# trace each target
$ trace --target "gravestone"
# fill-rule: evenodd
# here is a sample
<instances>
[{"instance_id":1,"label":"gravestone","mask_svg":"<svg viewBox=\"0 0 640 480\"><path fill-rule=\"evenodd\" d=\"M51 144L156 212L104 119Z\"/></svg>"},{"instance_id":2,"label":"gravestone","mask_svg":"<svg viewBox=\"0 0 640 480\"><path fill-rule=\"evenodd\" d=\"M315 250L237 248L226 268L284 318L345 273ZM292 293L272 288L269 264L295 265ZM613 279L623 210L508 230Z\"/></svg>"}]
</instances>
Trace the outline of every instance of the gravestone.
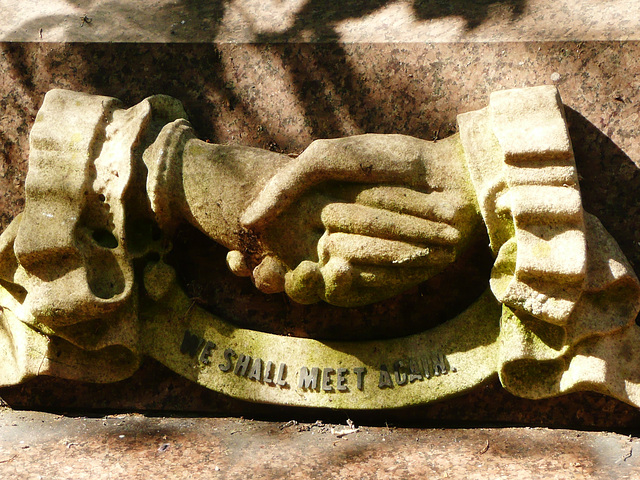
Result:
<instances>
[{"instance_id":1,"label":"gravestone","mask_svg":"<svg viewBox=\"0 0 640 480\"><path fill-rule=\"evenodd\" d=\"M20 335L33 336L36 347L17 358L8 384L29 380L22 386L5 387L0 395L11 405L33 408L157 408L237 413L280 411L281 406L245 404L244 400L305 408L374 409L384 409L430 404L390 413L402 420L501 420L558 425L627 426L638 418L636 409L596 393L574 393L551 401L538 399L579 390L597 390L634 404L634 334L637 311L636 273L640 258L638 172L636 55L633 22L618 21L616 31L604 21L581 29L578 17L569 17L579 35L546 20L547 2L497 2L481 8L460 2L443 10L399 3L345 9L307 4L291 11L244 17L235 2L199 12L167 8L146 25L137 17L120 30L106 27L119 13L101 9L58 17L35 17L4 35L3 51L5 95L4 135L3 236L25 274L12 295L30 314L3 303L15 352ZM284 187L303 177L299 165L318 164L307 177L359 187L347 200L320 203L327 233L355 233L334 204L383 201L370 184L454 195L437 205L466 205L460 186L415 185L410 138L417 138L448 162L434 168L436 185L463 174L477 212L463 216L456 229L469 239L440 269L423 262L416 276L402 274L389 280L377 270L360 274L373 288L343 288L344 269L328 258L311 258L314 268L301 261L320 237L295 236L289 243L282 232L300 231L317 201L301 199L285 226L260 231L260 221L291 196ZM211 151L227 144L223 157L249 166L250 182L219 191L201 177L236 179L234 168L215 169L183 160L181 177L195 186L185 189L192 221L176 222L171 212L175 190L156 159L180 143L181 128ZM97 299L119 299L115 309L87 310L80 284L60 282L57 295L52 286L61 268L60 255L78 244L78 226L90 226L97 259L85 262L81 276ZM137 228L150 218L145 248L121 252L129 213ZM42 219L43 205L63 204L66 218L81 219L67 229ZM52 197L71 198L66 184L85 185L88 177L97 200L57 202ZM47 155L69 158L69 149L51 148L52 137L74 142L75 167L57 167ZM243 206L233 217L245 229L204 218L216 209ZM358 256L337 242L328 247L333 257ZM65 340L91 353L68 359ZM97 137L107 154L76 158L92 148ZM604 10L614 18L638 18L621 14L623 1ZM100 386L44 377L41 373L105 384ZM105 202L112 218L100 225L100 207ZM361 220L380 233L380 216ZM268 255L255 248L255 231L260 245L271 242ZM522 180L532 168L546 180ZM398 157L408 158L408 171L397 171ZM318 271L325 287L308 288ZM536 271L545 284L529 288ZM375 265L394 248L377 251ZM112 345L131 345L127 351L108 351ZM548 172L564 169L561 183ZM346 194L329 185L330 198ZM32 166L25 189L27 158ZM82 43L40 43L41 39ZM14 325L31 324L20 334ZM333 143L311 142L334 137Z\"/></svg>"}]
</instances>

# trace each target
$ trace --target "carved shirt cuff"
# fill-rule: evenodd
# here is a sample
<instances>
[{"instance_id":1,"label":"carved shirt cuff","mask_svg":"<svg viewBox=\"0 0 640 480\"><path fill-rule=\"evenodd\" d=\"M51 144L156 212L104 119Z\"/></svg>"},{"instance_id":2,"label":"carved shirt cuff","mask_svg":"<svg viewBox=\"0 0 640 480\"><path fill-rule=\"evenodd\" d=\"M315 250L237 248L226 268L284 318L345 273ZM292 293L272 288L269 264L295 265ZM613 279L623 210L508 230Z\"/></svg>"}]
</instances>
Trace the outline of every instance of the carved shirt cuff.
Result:
<instances>
[{"instance_id":1,"label":"carved shirt cuff","mask_svg":"<svg viewBox=\"0 0 640 480\"><path fill-rule=\"evenodd\" d=\"M477 194L481 212L488 230L492 249L497 258L492 272L491 287L498 300L516 309L528 312L536 317L558 325L565 325L582 291L586 277L587 265L585 226L575 163L560 98L554 86L544 86L492 93L488 108L457 116L466 159Z\"/></svg>"},{"instance_id":2,"label":"carved shirt cuff","mask_svg":"<svg viewBox=\"0 0 640 480\"><path fill-rule=\"evenodd\" d=\"M12 380L42 374L100 382L113 381L130 376L137 369L140 360L137 291L133 265L134 260L160 248L153 234L154 226L145 191L146 173L141 157L143 150L154 141L164 124L186 116L179 101L165 96L150 97L130 109L121 109L118 99L62 90L49 91L36 118L30 139L30 166L26 181L25 210L3 235L0 244L0 282L4 287L0 304L13 306L4 313L11 334L0 340L0 352L7 350L6 361L14 364ZM22 343L10 340L17 335L25 337ZM19 352L18 343L27 349Z\"/></svg>"},{"instance_id":3,"label":"carved shirt cuff","mask_svg":"<svg viewBox=\"0 0 640 480\"><path fill-rule=\"evenodd\" d=\"M531 398L543 398L580 389L602 391L635 404L639 402L637 388L633 383L611 380L637 378L631 372L636 361L632 355L620 355L620 345L636 343L639 333L634 321L640 309L640 285L629 263L615 241L606 231L597 218L583 211L572 149L564 117L564 109L555 87L544 86L533 88L493 93L488 108L458 116L458 122L466 159L496 259L491 275L490 286L497 299L504 304L500 330L498 370L502 384L515 395Z\"/></svg>"}]
</instances>

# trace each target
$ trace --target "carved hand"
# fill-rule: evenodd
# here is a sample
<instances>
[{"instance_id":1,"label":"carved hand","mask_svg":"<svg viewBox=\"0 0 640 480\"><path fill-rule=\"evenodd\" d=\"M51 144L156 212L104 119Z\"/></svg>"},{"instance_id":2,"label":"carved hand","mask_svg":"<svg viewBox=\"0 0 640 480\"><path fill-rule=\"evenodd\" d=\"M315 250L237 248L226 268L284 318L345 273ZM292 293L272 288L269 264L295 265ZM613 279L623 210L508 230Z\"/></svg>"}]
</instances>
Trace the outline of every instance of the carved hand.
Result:
<instances>
[{"instance_id":1,"label":"carved hand","mask_svg":"<svg viewBox=\"0 0 640 480\"><path fill-rule=\"evenodd\" d=\"M250 274L258 288L267 293L283 291L298 303L312 303L322 299L332 304L344 306L361 305L389 297L438 273L455 260L480 222L473 191L468 179L457 136L435 143L400 135L364 135L333 140L316 140L295 160L276 173L244 212L241 221L244 226L258 235L262 246L262 263L248 271L246 252L234 251L228 255L229 266L238 274Z\"/></svg>"}]
</instances>

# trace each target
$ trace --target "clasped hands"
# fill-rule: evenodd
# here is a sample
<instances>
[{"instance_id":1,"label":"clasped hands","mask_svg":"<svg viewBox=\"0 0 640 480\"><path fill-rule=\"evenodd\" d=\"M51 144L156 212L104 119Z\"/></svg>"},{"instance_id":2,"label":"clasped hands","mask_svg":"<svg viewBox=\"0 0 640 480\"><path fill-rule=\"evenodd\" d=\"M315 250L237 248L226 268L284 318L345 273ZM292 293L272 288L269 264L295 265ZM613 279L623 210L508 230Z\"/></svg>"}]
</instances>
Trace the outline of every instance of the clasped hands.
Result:
<instances>
[{"instance_id":1,"label":"clasped hands","mask_svg":"<svg viewBox=\"0 0 640 480\"><path fill-rule=\"evenodd\" d=\"M241 249L229 251L227 261L232 271L238 275L251 276L257 288L266 293L284 292L296 302L307 304L322 300L338 306L357 306L388 298L439 273L455 260L468 244L481 220L457 135L438 142L429 142L408 136L370 134L330 140L317 140L295 159L275 174L243 213L239 223L258 240L259 248L250 253Z\"/></svg>"}]
</instances>

